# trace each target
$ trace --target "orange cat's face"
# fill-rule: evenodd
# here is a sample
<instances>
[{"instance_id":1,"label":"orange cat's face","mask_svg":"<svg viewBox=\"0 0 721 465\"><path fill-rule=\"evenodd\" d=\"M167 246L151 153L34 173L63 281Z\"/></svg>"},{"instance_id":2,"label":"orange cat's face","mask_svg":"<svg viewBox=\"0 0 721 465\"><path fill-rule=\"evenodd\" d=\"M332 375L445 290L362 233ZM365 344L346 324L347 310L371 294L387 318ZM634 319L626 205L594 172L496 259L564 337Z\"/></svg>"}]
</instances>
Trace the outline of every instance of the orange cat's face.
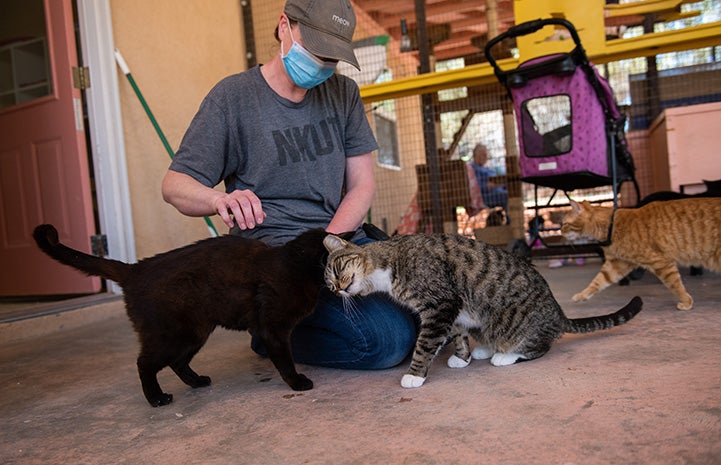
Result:
<instances>
[{"instance_id":1,"label":"orange cat's face","mask_svg":"<svg viewBox=\"0 0 721 465\"><path fill-rule=\"evenodd\" d=\"M586 201L579 203L571 201L572 211L567 214L563 219L561 230L563 236L570 240L578 239L589 234L584 231L584 226L588 224L592 216L592 211L593 207Z\"/></svg>"}]
</instances>

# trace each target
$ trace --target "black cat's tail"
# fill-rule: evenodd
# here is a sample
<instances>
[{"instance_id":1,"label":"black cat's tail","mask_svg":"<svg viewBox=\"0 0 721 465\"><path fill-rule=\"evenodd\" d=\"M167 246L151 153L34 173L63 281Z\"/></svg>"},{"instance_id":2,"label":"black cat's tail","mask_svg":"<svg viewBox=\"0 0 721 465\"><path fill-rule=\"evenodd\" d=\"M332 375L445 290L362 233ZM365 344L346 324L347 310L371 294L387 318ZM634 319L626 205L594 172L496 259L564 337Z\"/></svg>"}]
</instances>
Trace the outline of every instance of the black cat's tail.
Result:
<instances>
[{"instance_id":1,"label":"black cat's tail","mask_svg":"<svg viewBox=\"0 0 721 465\"><path fill-rule=\"evenodd\" d=\"M563 332L572 333L587 333L607 329L624 324L636 316L641 311L643 304L642 299L637 295L625 306L621 309L613 313L606 315L593 317L573 319L567 319Z\"/></svg>"},{"instance_id":2,"label":"black cat's tail","mask_svg":"<svg viewBox=\"0 0 721 465\"><path fill-rule=\"evenodd\" d=\"M89 275L99 276L116 282L122 286L131 268L129 264L115 260L90 255L63 245L59 240L58 232L54 226L49 224L43 224L36 227L33 232L33 236L39 248L48 255L59 262L77 269Z\"/></svg>"}]
</instances>

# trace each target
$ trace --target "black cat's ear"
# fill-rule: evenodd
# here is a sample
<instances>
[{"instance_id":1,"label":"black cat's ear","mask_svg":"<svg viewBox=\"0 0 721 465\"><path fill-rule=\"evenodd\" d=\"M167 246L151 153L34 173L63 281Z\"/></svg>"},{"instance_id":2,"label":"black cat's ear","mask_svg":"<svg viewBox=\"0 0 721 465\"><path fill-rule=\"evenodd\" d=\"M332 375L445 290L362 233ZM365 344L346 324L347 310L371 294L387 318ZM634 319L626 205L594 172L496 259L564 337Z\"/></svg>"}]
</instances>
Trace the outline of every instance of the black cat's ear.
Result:
<instances>
[{"instance_id":1,"label":"black cat's ear","mask_svg":"<svg viewBox=\"0 0 721 465\"><path fill-rule=\"evenodd\" d=\"M364 223L362 226L363 231L365 232L366 236L372 239L379 240L387 240L391 237L383 231L372 223Z\"/></svg>"},{"instance_id":2,"label":"black cat's ear","mask_svg":"<svg viewBox=\"0 0 721 465\"><path fill-rule=\"evenodd\" d=\"M706 194L717 196L721 195L721 180L703 180L707 190Z\"/></svg>"},{"instance_id":3,"label":"black cat's ear","mask_svg":"<svg viewBox=\"0 0 721 465\"><path fill-rule=\"evenodd\" d=\"M347 241L333 234L329 234L324 238L323 243L326 249L330 252L340 249L346 246L348 243Z\"/></svg>"},{"instance_id":4,"label":"black cat's ear","mask_svg":"<svg viewBox=\"0 0 721 465\"><path fill-rule=\"evenodd\" d=\"M355 236L356 232L357 231L347 231L349 232L344 232L339 234L338 236L342 239L346 241L349 241Z\"/></svg>"}]
</instances>

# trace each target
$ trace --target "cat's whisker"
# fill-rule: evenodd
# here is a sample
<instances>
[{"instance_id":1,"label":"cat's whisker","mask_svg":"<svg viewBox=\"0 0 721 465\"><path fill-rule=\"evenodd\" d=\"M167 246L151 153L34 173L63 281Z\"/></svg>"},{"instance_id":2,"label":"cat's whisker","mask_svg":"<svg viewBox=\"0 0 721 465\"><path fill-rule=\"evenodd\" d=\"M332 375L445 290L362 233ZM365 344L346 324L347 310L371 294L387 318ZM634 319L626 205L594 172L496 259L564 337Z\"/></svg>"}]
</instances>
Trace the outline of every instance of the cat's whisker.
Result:
<instances>
[{"instance_id":1,"label":"cat's whisker","mask_svg":"<svg viewBox=\"0 0 721 465\"><path fill-rule=\"evenodd\" d=\"M351 320L355 320L360 317L360 313L358 307L358 303L354 296L353 296L343 298L343 306L345 313L349 316Z\"/></svg>"},{"instance_id":2,"label":"cat's whisker","mask_svg":"<svg viewBox=\"0 0 721 465\"><path fill-rule=\"evenodd\" d=\"M490 358L495 366L512 364L520 359L531 360L542 356L550 349L552 341L566 333L586 333L623 324L632 319L642 308L642 300L637 297L620 310L610 314L586 318L570 319L565 316L544 278L531 263L516 259L500 248L454 234L415 234L396 236L388 240L372 242L361 246L346 242L324 242L329 251L327 281L343 299L343 309L351 320L361 317L360 301L352 297L381 292L402 304L418 317L419 329L410 367L401 382L401 386L410 388L422 386L432 361L445 344L454 340L455 352L449 366L456 367L466 366L470 359L480 357L470 351L469 335L487 349L481 351L481 358ZM514 311L507 311L509 305L514 305Z\"/></svg>"}]
</instances>

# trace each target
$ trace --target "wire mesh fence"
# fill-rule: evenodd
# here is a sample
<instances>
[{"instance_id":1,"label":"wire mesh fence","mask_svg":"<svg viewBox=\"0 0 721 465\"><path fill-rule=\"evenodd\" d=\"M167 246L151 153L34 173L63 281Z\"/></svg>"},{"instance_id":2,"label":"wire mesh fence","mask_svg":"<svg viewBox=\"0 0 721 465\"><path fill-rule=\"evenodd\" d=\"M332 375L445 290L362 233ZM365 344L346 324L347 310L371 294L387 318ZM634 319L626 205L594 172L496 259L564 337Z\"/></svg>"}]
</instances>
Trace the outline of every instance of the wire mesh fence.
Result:
<instances>
[{"instance_id":1,"label":"wire mesh fence","mask_svg":"<svg viewBox=\"0 0 721 465\"><path fill-rule=\"evenodd\" d=\"M417 89L387 98L375 98L365 104L368 117L379 144L375 168L377 193L368 219L390 234L445 230L500 243L526 236L537 204L552 205L540 217L548 231L554 231L568 207L568 198L607 202L612 186L573 190L567 193L523 182L519 162L519 136L513 106L506 89L499 82L487 80L482 83L432 90ZM704 179L721 179L721 163L702 154L685 152L669 155L667 114L673 108L708 111L706 117L719 123L721 92L721 49L718 44L657 55L646 55L598 64L599 73L608 80L625 120L627 146L633 158L640 197L661 190L702 190ZM354 0L358 22L355 46L363 71L339 65L338 71L356 80L360 87L404 81L427 69L439 75L486 62L482 46L492 37L514 25L513 2L491 0L403 1ZM606 20L606 40L632 38L721 20L721 0L707 0L692 4L682 3L672 14L640 17L623 25ZM278 49L271 32L278 18L254 9L255 52L260 62ZM637 198L631 184L622 184L618 197L620 206L634 206ZM487 150L483 177L474 165L474 149L480 144ZM518 54L514 41L503 46L499 58L512 58ZM495 201L493 192L504 192L505 199ZM676 179L668 173L680 170L686 174ZM423 37L429 42L426 50L423 46ZM680 169L685 164L695 169Z\"/></svg>"}]
</instances>

